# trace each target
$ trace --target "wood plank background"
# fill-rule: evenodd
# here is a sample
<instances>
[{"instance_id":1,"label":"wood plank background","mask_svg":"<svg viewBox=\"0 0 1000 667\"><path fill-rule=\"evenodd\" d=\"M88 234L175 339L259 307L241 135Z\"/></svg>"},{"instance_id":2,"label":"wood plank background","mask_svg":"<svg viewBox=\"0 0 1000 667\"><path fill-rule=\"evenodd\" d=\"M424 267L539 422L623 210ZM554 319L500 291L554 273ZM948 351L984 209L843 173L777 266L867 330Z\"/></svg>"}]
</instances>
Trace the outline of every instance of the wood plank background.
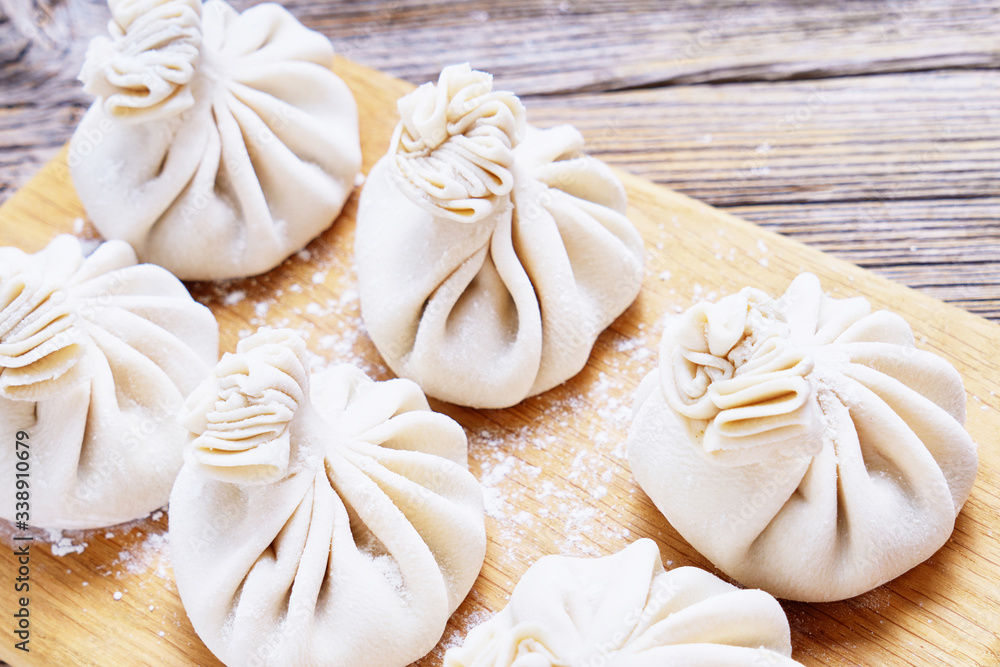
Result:
<instances>
[{"instance_id":1,"label":"wood plank background","mask_svg":"<svg viewBox=\"0 0 1000 667\"><path fill-rule=\"evenodd\" d=\"M1000 315L1000 0L851 0L836 3L805 0L624 1L534 0L454 3L443 0L283 0L298 18L331 38L342 55L417 84L433 78L443 65L466 60L495 74L498 84L528 98L532 121L541 124L573 122L585 132L591 151L609 162L996 321ZM103 0L0 0L0 202L25 182L66 141L89 102L75 81L88 38L103 31L109 13ZM257 0L233 0L240 10Z\"/></svg>"}]
</instances>

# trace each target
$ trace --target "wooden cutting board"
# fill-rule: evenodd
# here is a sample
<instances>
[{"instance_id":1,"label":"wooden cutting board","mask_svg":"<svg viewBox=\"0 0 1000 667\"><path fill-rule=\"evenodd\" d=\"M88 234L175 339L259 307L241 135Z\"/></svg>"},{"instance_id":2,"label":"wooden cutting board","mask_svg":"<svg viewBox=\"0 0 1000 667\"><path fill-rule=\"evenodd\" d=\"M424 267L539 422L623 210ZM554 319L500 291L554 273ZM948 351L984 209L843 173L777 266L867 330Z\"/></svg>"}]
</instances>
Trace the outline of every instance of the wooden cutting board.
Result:
<instances>
[{"instance_id":1,"label":"wooden cutting board","mask_svg":"<svg viewBox=\"0 0 1000 667\"><path fill-rule=\"evenodd\" d=\"M1000 453L997 449L1000 413L1000 327L676 193L623 173L630 198L630 216L647 241L646 277L640 298L599 338L586 369L562 386L507 410L472 410L439 403L433 405L461 422L469 433L471 469L483 483L487 504L488 555L479 580L450 623L439 647L418 664L439 665L444 647L459 642L469 628L503 607L519 577L541 554L600 555L616 551L641 536L657 540L666 566L712 566L678 535L633 480L623 451L634 391L644 374L655 367L663 316L752 284L777 295L799 271L814 271L834 296L866 295L875 305L899 312L912 324L920 346L944 356L962 372L968 394L968 429L981 447L978 479L949 542L928 561L879 589L845 602L825 604L783 603L791 625L795 658L808 665L1000 665ZM84 551L57 557L43 541L31 548L31 653L14 650L11 615L17 609L13 583L17 567L11 548L0 548L0 613L3 617L0 656L13 665L219 665L188 623L171 577L165 513L132 524L68 535L73 544L87 543ZM190 284L191 292L215 311L222 331L222 351L233 351L237 340L264 324L294 327L305 335L319 365L352 360L380 380L390 376L360 325L352 252L357 196L355 192L339 220L307 249L264 276L238 281ZM68 177L65 149L0 210L0 244L36 251L59 231L95 239ZM334 68L352 88L360 106L365 173L384 152L396 120L395 100L413 86L339 58Z\"/></svg>"}]
</instances>

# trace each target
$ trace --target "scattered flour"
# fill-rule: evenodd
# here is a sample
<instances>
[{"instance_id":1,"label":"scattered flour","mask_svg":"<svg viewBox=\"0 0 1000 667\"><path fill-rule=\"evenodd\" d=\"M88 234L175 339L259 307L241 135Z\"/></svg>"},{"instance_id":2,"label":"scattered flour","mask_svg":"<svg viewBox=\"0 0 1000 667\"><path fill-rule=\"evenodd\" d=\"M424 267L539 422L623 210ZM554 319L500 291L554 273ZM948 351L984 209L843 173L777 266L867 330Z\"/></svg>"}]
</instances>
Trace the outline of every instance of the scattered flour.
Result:
<instances>
[{"instance_id":1,"label":"scattered flour","mask_svg":"<svg viewBox=\"0 0 1000 667\"><path fill-rule=\"evenodd\" d=\"M63 531L50 529L48 531L48 539L50 542L51 553L56 556L62 557L72 553L81 554L89 544L81 538L79 543L75 543L72 537L64 535ZM82 531L72 531L79 534Z\"/></svg>"},{"instance_id":2,"label":"scattered flour","mask_svg":"<svg viewBox=\"0 0 1000 667\"><path fill-rule=\"evenodd\" d=\"M470 466L482 483L487 516L487 533L494 544L503 546L496 551L497 566L515 579L532 563L519 560L518 545L529 541L535 545L550 545L546 550L567 555L599 556L623 547L633 536L623 525L629 523L630 494L632 485L624 444L632 413L632 397L640 380L656 366L656 351L666 318L626 336L613 332L604 333L600 371L593 367L562 386L521 404L533 419L510 427L477 415L468 423ZM542 478L542 472L558 466L566 471L564 478ZM597 418L580 418L597 413Z\"/></svg>"},{"instance_id":3,"label":"scattered flour","mask_svg":"<svg viewBox=\"0 0 1000 667\"><path fill-rule=\"evenodd\" d=\"M158 578L170 580L169 567L170 563L169 554L169 533L150 532L140 541L126 549L119 551L117 558L111 564L116 578L120 578L126 573L132 575L145 573L151 570Z\"/></svg>"},{"instance_id":4,"label":"scattered flour","mask_svg":"<svg viewBox=\"0 0 1000 667\"><path fill-rule=\"evenodd\" d=\"M399 598L402 602L403 606L408 606L411 598L411 592L406 586L398 563L393 557L387 554L383 554L373 558L372 562L389 584L393 587Z\"/></svg>"}]
</instances>

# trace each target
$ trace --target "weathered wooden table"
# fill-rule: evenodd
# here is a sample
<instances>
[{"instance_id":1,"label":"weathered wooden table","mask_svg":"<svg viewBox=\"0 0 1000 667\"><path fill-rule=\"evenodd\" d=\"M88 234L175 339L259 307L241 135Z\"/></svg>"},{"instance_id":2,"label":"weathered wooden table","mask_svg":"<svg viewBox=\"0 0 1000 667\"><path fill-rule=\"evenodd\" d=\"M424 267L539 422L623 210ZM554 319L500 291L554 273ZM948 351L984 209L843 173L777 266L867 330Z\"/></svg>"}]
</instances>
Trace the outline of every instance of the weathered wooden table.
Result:
<instances>
[{"instance_id":1,"label":"weathered wooden table","mask_svg":"<svg viewBox=\"0 0 1000 667\"><path fill-rule=\"evenodd\" d=\"M608 3L552 2L421 4L406 2L339 3L290 0L285 3L302 22L331 36L342 55L416 83L434 79L442 66L465 60L496 75L497 85L521 94L536 125L572 122L586 134L590 152L625 169L1000 322L1000 3L871 2L837 3L721 2L688 7L655 2ZM811 664L857 664L855 638L869 631L892 634L899 653L868 653L900 662L951 657L1000 655L1000 639L963 646L963 633L982 632L998 617L990 607L1000 590L988 566L999 552L982 535L996 526L996 457L992 453L975 494L943 559L887 588L835 606L787 605L800 658ZM89 102L75 81L88 39L103 30L109 12L101 0L0 0L0 100L0 201L6 200L63 146ZM503 450L508 443L494 434L549 418L577 419L575 390L585 390L584 409L609 397L605 385L618 367L601 365L639 340L654 350L655 340L632 329L655 318L663 286L603 338L598 361L568 387L510 410L483 414L459 410L476 444L472 467L490 490L529 484L541 461L565 464L568 448ZM669 551L695 564L701 563L644 500L611 450L618 440L631 379L613 387L617 421L601 451L602 467L583 469L583 478L610 475L606 497L594 500L569 477L563 493L574 494L563 537L625 542L641 534L657 535ZM966 376L967 388L982 405L969 415L984 446L997 409L993 329L928 318L914 325L929 334L931 346L972 329L993 347L966 346L956 351L977 374ZM113 539L96 540L78 560L66 559L66 581L90 579L107 593L127 580L131 566L154 578L158 546L115 551L138 538L117 531ZM515 547L510 561L495 562L463 619L463 628L475 619L475 609L495 606L526 566ZM952 604L953 590L923 585L958 569L969 545L980 549L974 578L962 579L961 605ZM253 317L252 300L264 297L251 289L226 312L230 338ZM503 521L493 517L493 555L523 536L514 516ZM205 655L195 642L174 646L178 633L163 640L164 656ZM705 248L692 248L691 266L722 265L728 258ZM915 617L904 630L882 628L885 608ZM753 269L777 285L790 268L777 261ZM908 642L919 609L928 612L927 637ZM589 531L594 505L612 519L599 532ZM123 571L95 576L84 567L93 560ZM163 517L142 524L149 536L162 535ZM130 648L133 628L109 628ZM558 436L581 428L561 421L550 425ZM61 560L48 559L46 575L61 575ZM621 531L622 507L629 511L633 532ZM227 300L202 286L200 296L216 303ZM511 495L527 502L534 497L528 486ZM152 633L164 611L150 608ZM885 300L900 304L900 293L886 291ZM348 236L332 235L328 242L348 244ZM91 629L83 616L66 621ZM133 589L122 604L139 604ZM149 552L153 562L131 562Z\"/></svg>"}]
</instances>

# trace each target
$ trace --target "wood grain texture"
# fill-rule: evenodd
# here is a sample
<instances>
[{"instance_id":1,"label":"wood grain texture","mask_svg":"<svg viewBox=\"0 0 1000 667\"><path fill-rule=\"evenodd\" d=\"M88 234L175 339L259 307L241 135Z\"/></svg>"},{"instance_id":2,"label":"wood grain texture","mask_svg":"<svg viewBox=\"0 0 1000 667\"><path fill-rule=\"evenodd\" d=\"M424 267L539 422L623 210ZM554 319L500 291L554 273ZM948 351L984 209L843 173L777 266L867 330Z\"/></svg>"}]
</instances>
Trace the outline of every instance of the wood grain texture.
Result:
<instances>
[{"instance_id":1,"label":"wood grain texture","mask_svg":"<svg viewBox=\"0 0 1000 667\"><path fill-rule=\"evenodd\" d=\"M654 367L664 315L752 284L778 294L800 270L815 271L835 296L866 294L876 305L901 312L914 327L919 346L939 353L961 370L969 396L967 428L980 445L980 473L950 541L928 561L886 585L849 601L826 604L783 603L791 625L795 658L807 665L996 665L1000 659L1000 524L1000 456L995 439L1000 427L1000 329L996 325L648 181L622 173L630 197L630 216L647 240L646 278L639 299L599 338L586 369L565 384L507 410L471 410L434 402L434 407L460 420L470 437L470 468L483 484L489 511L487 561L473 590L449 624L441 645L418 665L439 665L445 645L459 641L470 626L503 606L522 572L542 554L598 555L611 553L643 535L657 539L666 566L711 566L675 532L633 480L623 453L633 393L643 375ZM0 642L0 656L15 665L218 665L192 632L170 579L168 561L130 572L119 552L141 553L148 536L163 534L163 520L147 519L128 529L90 532L85 552L56 559L40 543L33 559L33 653L15 654L9 641ZM260 324L291 326L304 334L318 359L356 362L380 379L388 374L360 325L351 252L357 198L354 194L340 219L306 249L265 276L218 284L192 283L192 292L219 316L224 352ZM82 210L68 179L64 152L0 209L0 242L32 250L40 249L55 232L71 230ZM360 101L365 171L383 153L396 120L392 102L410 85L340 60L335 67ZM0 548L0 572L12 572L11 550ZM11 588L3 585L0 609L13 609Z\"/></svg>"},{"instance_id":2,"label":"wood grain texture","mask_svg":"<svg viewBox=\"0 0 1000 667\"><path fill-rule=\"evenodd\" d=\"M807 81L674 87L532 100L531 119L542 125L570 122L582 129L595 155L635 173L732 211L758 223L993 319L1000 315L1000 77L996 70L886 75Z\"/></svg>"}]
</instances>

